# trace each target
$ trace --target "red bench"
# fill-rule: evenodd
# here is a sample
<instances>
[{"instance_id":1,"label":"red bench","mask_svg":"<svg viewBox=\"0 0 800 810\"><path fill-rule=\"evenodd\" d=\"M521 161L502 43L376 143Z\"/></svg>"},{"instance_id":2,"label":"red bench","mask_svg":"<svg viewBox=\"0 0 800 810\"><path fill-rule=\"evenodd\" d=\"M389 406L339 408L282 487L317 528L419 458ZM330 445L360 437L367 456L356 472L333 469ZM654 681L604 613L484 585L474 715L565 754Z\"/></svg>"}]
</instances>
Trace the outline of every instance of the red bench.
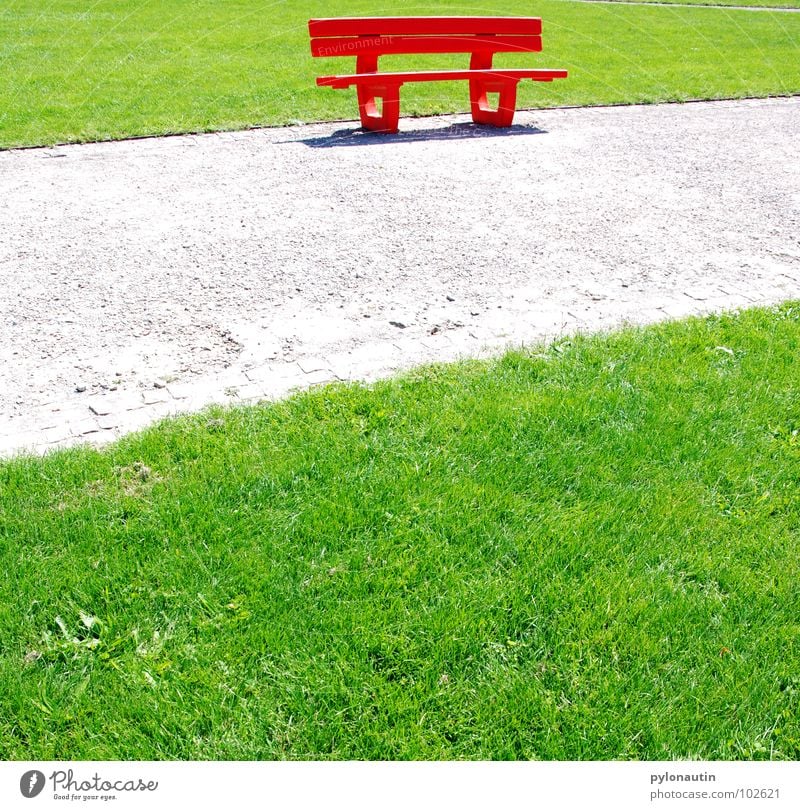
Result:
<instances>
[{"instance_id":1,"label":"red bench","mask_svg":"<svg viewBox=\"0 0 800 810\"><path fill-rule=\"evenodd\" d=\"M381 132L396 132L398 128L400 86L409 82L467 80L469 84L472 117L476 123L505 127L511 126L515 112L517 83L522 80L547 81L567 77L567 71L558 69L515 69L491 68L494 54L503 52L524 53L542 51L541 18L479 17L386 17L368 18L313 19L309 21L312 56L317 57L356 56L356 74L318 77L317 85L341 89L356 85L362 126L366 129ZM435 54L440 53L470 53L471 57L469 70L449 70L378 73L378 57L393 54ZM491 107L488 94L499 94L497 107Z\"/></svg>"}]
</instances>

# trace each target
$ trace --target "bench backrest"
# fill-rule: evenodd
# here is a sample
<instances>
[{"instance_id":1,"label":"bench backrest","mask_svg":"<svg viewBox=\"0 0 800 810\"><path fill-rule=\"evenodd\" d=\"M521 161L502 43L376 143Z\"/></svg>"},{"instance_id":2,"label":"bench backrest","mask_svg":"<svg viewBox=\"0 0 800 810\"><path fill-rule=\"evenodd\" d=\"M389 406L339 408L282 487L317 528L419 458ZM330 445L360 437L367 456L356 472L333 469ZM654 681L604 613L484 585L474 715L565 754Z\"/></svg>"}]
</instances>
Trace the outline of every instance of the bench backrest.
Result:
<instances>
[{"instance_id":1,"label":"bench backrest","mask_svg":"<svg viewBox=\"0 0 800 810\"><path fill-rule=\"evenodd\" d=\"M363 17L357 18L314 19L309 21L312 56L317 57L373 56L395 54L442 53L460 53L537 52L542 50L541 18L481 17Z\"/></svg>"}]
</instances>

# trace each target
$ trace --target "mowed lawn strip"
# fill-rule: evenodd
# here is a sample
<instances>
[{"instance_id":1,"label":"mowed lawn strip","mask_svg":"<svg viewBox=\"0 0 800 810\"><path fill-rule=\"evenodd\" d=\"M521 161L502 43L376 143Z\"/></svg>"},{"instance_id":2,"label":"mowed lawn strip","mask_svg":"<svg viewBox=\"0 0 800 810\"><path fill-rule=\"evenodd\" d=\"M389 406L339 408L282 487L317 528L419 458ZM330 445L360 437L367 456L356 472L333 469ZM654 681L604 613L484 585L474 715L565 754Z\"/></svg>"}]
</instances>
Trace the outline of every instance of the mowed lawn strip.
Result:
<instances>
[{"instance_id":1,"label":"mowed lawn strip","mask_svg":"<svg viewBox=\"0 0 800 810\"><path fill-rule=\"evenodd\" d=\"M645 3L650 3L680 5L691 5L710 8L725 7L753 9L795 9L800 8L797 0L761 0L582 0L586 2L599 1L605 2L634 3L638 4ZM562 0L568 2L571 0Z\"/></svg>"},{"instance_id":2,"label":"mowed lawn strip","mask_svg":"<svg viewBox=\"0 0 800 810\"><path fill-rule=\"evenodd\" d=\"M156 134L284 124L291 122L358 118L354 92L323 89L315 86L316 75L353 71L355 59L311 59L306 22L311 16L384 15L387 8L374 2L312 2L297 0L265 5L251 0L173 0L169 4L124 0L99 0L89 6L79 0L55 0L46 4L32 0L15 0L0 12L0 148ZM649 7L542 0L534 10L523 0L505 0L491 9L497 15L538 15L544 18L544 53L499 56L498 65L567 67L571 78L548 85L526 82L520 85L519 107L671 101L794 94L800 92L800 15L765 11L733 11L722 8ZM405 115L467 111L468 88L461 82L409 85L402 90ZM418 69L467 65L465 56L446 55L384 59L385 67ZM417 15L454 13L451 4L400 2L391 11ZM484 5L458 7L459 14L486 14Z\"/></svg>"},{"instance_id":3,"label":"mowed lawn strip","mask_svg":"<svg viewBox=\"0 0 800 810\"><path fill-rule=\"evenodd\" d=\"M496 360L431 368L374 385L325 388L257 408L212 411L163 423L101 452L83 449L0 464L0 757L7 759L496 758L797 759L800 754L800 390L800 304L569 340Z\"/></svg>"}]
</instances>

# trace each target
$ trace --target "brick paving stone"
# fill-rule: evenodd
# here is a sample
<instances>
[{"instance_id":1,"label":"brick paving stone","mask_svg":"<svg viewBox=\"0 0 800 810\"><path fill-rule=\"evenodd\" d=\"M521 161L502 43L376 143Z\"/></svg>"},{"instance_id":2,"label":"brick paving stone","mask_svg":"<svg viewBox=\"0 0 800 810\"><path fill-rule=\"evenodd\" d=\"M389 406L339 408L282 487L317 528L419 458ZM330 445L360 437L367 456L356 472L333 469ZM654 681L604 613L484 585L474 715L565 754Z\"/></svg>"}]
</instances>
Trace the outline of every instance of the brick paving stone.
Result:
<instances>
[{"instance_id":1,"label":"brick paving stone","mask_svg":"<svg viewBox=\"0 0 800 810\"><path fill-rule=\"evenodd\" d=\"M265 391L264 386L259 383L248 383L247 385L241 386L238 390L238 399L241 401L251 401L260 399L265 397Z\"/></svg>"},{"instance_id":2,"label":"brick paving stone","mask_svg":"<svg viewBox=\"0 0 800 810\"><path fill-rule=\"evenodd\" d=\"M424 362L430 355L430 351L419 339L409 338L410 339L396 340L392 343L398 351L397 360L399 367L404 368Z\"/></svg>"},{"instance_id":3,"label":"brick paving stone","mask_svg":"<svg viewBox=\"0 0 800 810\"><path fill-rule=\"evenodd\" d=\"M309 374L321 371L330 370L328 365L325 359L317 357L302 357L296 361L298 366L304 373Z\"/></svg>"},{"instance_id":4,"label":"brick paving stone","mask_svg":"<svg viewBox=\"0 0 800 810\"><path fill-rule=\"evenodd\" d=\"M656 323L664 320L669 316L662 310L653 308L649 308L630 313L626 320L633 325L641 326L651 323Z\"/></svg>"},{"instance_id":5,"label":"brick paving stone","mask_svg":"<svg viewBox=\"0 0 800 810\"><path fill-rule=\"evenodd\" d=\"M348 381L354 378L353 374L357 372L357 367L352 363L350 352L346 351L341 351L328 354L325 358L326 368L340 381Z\"/></svg>"},{"instance_id":6,"label":"brick paving stone","mask_svg":"<svg viewBox=\"0 0 800 810\"><path fill-rule=\"evenodd\" d=\"M294 395L298 392L309 388L309 385L301 380L293 381L287 379L278 384L277 383L274 391L271 396L272 398L277 400Z\"/></svg>"},{"instance_id":7,"label":"brick paving stone","mask_svg":"<svg viewBox=\"0 0 800 810\"><path fill-rule=\"evenodd\" d=\"M219 388L237 388L246 385L251 381L242 369L234 368L230 368L210 376Z\"/></svg>"},{"instance_id":8,"label":"brick paving stone","mask_svg":"<svg viewBox=\"0 0 800 810\"><path fill-rule=\"evenodd\" d=\"M112 429L104 430L102 432L91 435L91 444L96 445L103 445L112 443L123 436L123 432L116 428Z\"/></svg>"},{"instance_id":9,"label":"brick paving stone","mask_svg":"<svg viewBox=\"0 0 800 810\"><path fill-rule=\"evenodd\" d=\"M154 405L164 403L170 400L171 397L166 388L162 389L155 389L143 391L141 394L142 402L146 405Z\"/></svg>"},{"instance_id":10,"label":"brick paving stone","mask_svg":"<svg viewBox=\"0 0 800 810\"><path fill-rule=\"evenodd\" d=\"M97 396L86 400L85 404L89 411L96 416L105 416L111 413L115 410L113 402L105 397Z\"/></svg>"},{"instance_id":11,"label":"brick paving stone","mask_svg":"<svg viewBox=\"0 0 800 810\"><path fill-rule=\"evenodd\" d=\"M139 407L142 403L141 392L137 390L120 392L92 398L87 403L90 410L97 415L107 415L122 412ZM104 412L98 414L98 410Z\"/></svg>"},{"instance_id":12,"label":"brick paving stone","mask_svg":"<svg viewBox=\"0 0 800 810\"><path fill-rule=\"evenodd\" d=\"M195 383L176 383L168 383L166 389L170 396L177 400L191 398L194 394L196 386Z\"/></svg>"},{"instance_id":13,"label":"brick paving stone","mask_svg":"<svg viewBox=\"0 0 800 810\"><path fill-rule=\"evenodd\" d=\"M158 420L160 416L156 410L151 408L142 408L140 409L126 412L123 423L119 426L128 432L137 431L153 423Z\"/></svg>"},{"instance_id":14,"label":"brick paving stone","mask_svg":"<svg viewBox=\"0 0 800 810\"><path fill-rule=\"evenodd\" d=\"M49 414L40 420L37 426L38 430L56 430L63 424L63 420L55 419Z\"/></svg>"},{"instance_id":15,"label":"brick paving stone","mask_svg":"<svg viewBox=\"0 0 800 810\"><path fill-rule=\"evenodd\" d=\"M177 414L184 413L198 412L203 410L213 404L221 404L210 401L208 395L200 395L174 401L172 404Z\"/></svg>"},{"instance_id":16,"label":"brick paving stone","mask_svg":"<svg viewBox=\"0 0 800 810\"><path fill-rule=\"evenodd\" d=\"M109 414L107 415L99 415L97 418L97 422L100 428L105 431L117 428L124 424L125 418L123 415L117 414Z\"/></svg>"},{"instance_id":17,"label":"brick paving stone","mask_svg":"<svg viewBox=\"0 0 800 810\"><path fill-rule=\"evenodd\" d=\"M228 401L229 397L218 383L215 378L211 377L195 382L191 399L208 403L208 404L217 403L221 404ZM176 404L174 400L172 404Z\"/></svg>"},{"instance_id":18,"label":"brick paving stone","mask_svg":"<svg viewBox=\"0 0 800 810\"><path fill-rule=\"evenodd\" d=\"M79 436L100 432L101 429L96 417L88 417L84 419L70 424L70 427L74 435Z\"/></svg>"},{"instance_id":19,"label":"brick paving stone","mask_svg":"<svg viewBox=\"0 0 800 810\"><path fill-rule=\"evenodd\" d=\"M670 318L682 318L692 313L692 307L687 303L668 302L658 307L658 309L665 313Z\"/></svg>"},{"instance_id":20,"label":"brick paving stone","mask_svg":"<svg viewBox=\"0 0 800 810\"><path fill-rule=\"evenodd\" d=\"M293 379L298 375L303 375L305 373L296 362L281 362L274 365L273 368L276 379Z\"/></svg>"},{"instance_id":21,"label":"brick paving stone","mask_svg":"<svg viewBox=\"0 0 800 810\"><path fill-rule=\"evenodd\" d=\"M75 405L71 403L61 407L50 407L37 411L41 415L39 420L42 428L48 420L55 425L67 423L91 416L91 413L85 404Z\"/></svg>"},{"instance_id":22,"label":"brick paving stone","mask_svg":"<svg viewBox=\"0 0 800 810\"><path fill-rule=\"evenodd\" d=\"M64 424L57 427L42 430L42 441L47 444L50 444L72 439L73 437L73 433L68 424Z\"/></svg>"},{"instance_id":23,"label":"brick paving stone","mask_svg":"<svg viewBox=\"0 0 800 810\"><path fill-rule=\"evenodd\" d=\"M183 406L184 400L178 400L168 399L165 403L161 403L154 407L156 407L163 411L164 415L176 415L186 411Z\"/></svg>"},{"instance_id":24,"label":"brick paving stone","mask_svg":"<svg viewBox=\"0 0 800 810\"><path fill-rule=\"evenodd\" d=\"M58 450L71 448L83 443L84 443L75 436L71 436L61 440L39 445L34 448L34 452L38 454L43 454L57 451Z\"/></svg>"},{"instance_id":25,"label":"brick paving stone","mask_svg":"<svg viewBox=\"0 0 800 810\"><path fill-rule=\"evenodd\" d=\"M266 364L249 368L244 372L250 382L257 383L269 383L279 377L272 364Z\"/></svg>"},{"instance_id":26,"label":"brick paving stone","mask_svg":"<svg viewBox=\"0 0 800 810\"><path fill-rule=\"evenodd\" d=\"M391 372L399 367L402 357L402 353L393 343L383 344L372 343L365 346L358 347L349 353L351 367L355 370L351 379L359 379L367 375L371 376L382 371ZM337 364L340 369L341 364Z\"/></svg>"},{"instance_id":27,"label":"brick paving stone","mask_svg":"<svg viewBox=\"0 0 800 810\"><path fill-rule=\"evenodd\" d=\"M322 369L306 374L300 379L300 387L311 387L333 382L337 380L333 372L327 369Z\"/></svg>"},{"instance_id":28,"label":"brick paving stone","mask_svg":"<svg viewBox=\"0 0 800 810\"><path fill-rule=\"evenodd\" d=\"M238 403L239 399L235 391L239 391L237 387L236 389L227 388L225 390L212 392L206 394L206 406L214 405L225 406Z\"/></svg>"},{"instance_id":29,"label":"brick paving stone","mask_svg":"<svg viewBox=\"0 0 800 810\"><path fill-rule=\"evenodd\" d=\"M271 377L263 380L258 381L263 387L266 393L275 390L286 390L287 386L294 386L303 380L306 375L300 369L296 364L290 364Z\"/></svg>"},{"instance_id":30,"label":"brick paving stone","mask_svg":"<svg viewBox=\"0 0 800 810\"><path fill-rule=\"evenodd\" d=\"M683 294L693 300L702 302L714 299L714 298L719 296L718 290L712 287L694 287L683 291Z\"/></svg>"}]
</instances>

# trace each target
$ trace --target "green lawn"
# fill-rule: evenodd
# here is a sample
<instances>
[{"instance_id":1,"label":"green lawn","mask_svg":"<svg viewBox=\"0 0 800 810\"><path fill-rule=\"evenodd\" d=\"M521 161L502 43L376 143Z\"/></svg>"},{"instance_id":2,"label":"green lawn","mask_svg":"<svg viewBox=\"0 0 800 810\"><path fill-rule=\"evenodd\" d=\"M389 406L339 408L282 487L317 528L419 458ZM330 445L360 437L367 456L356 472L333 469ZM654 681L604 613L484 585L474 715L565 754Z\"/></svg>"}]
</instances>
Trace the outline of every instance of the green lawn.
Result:
<instances>
[{"instance_id":1,"label":"green lawn","mask_svg":"<svg viewBox=\"0 0 800 810\"><path fill-rule=\"evenodd\" d=\"M780 9L790 8L800 8L799 0L616 0L616 2L633 2L640 3L645 2L674 4L679 5L692 5L714 7L739 7Z\"/></svg>"},{"instance_id":2,"label":"green lawn","mask_svg":"<svg viewBox=\"0 0 800 810\"><path fill-rule=\"evenodd\" d=\"M100 452L83 449L0 464L0 759L497 758L797 759L800 755L800 392L800 304L558 343L497 361L428 369L372 387L326 388L256 409L219 410L170 421Z\"/></svg>"},{"instance_id":3,"label":"green lawn","mask_svg":"<svg viewBox=\"0 0 800 810\"><path fill-rule=\"evenodd\" d=\"M386 14L386 4L353 0L287 0L276 5L247 0L172 0L168 3L137 0L10 0L0 11L0 147L174 132L246 127L250 125L358 117L353 92L316 88L315 75L352 70L354 60L311 60L305 21L311 16ZM565 0L541 0L533 10L545 20L543 55L503 56L501 65L568 67L572 77L549 85L521 84L519 102L521 107L662 101L800 93L800 14L582 3ZM409 114L463 111L468 107L464 83L407 86L403 90L403 112ZM454 13L452 4L399 2L391 8L398 13L431 14ZM465 57L386 60L386 65L466 65ZM503 0L490 9L494 14L531 14L530 2ZM457 14L486 13L486 5L461 4Z\"/></svg>"}]
</instances>

